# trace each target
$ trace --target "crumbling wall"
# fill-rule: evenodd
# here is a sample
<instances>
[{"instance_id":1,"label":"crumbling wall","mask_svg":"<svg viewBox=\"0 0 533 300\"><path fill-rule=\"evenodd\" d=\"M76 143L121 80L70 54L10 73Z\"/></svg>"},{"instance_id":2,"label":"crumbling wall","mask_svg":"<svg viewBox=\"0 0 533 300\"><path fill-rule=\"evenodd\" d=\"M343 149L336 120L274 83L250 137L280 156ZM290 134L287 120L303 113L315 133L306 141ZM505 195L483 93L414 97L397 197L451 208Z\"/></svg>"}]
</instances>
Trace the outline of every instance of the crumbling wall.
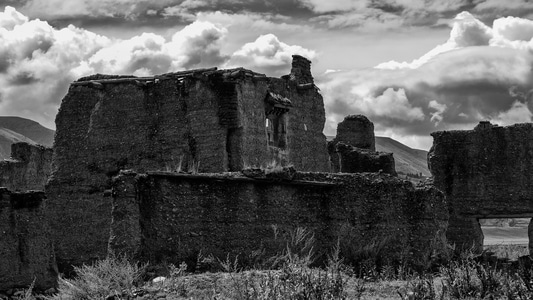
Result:
<instances>
[{"instance_id":1,"label":"crumbling wall","mask_svg":"<svg viewBox=\"0 0 533 300\"><path fill-rule=\"evenodd\" d=\"M335 151L338 157L338 164L339 172L347 173L370 172L384 172L396 176L395 163L394 158L392 153L378 152L357 148L340 142L336 144L336 149Z\"/></svg>"},{"instance_id":2,"label":"crumbling wall","mask_svg":"<svg viewBox=\"0 0 533 300\"><path fill-rule=\"evenodd\" d=\"M196 261L198 253L225 258L227 253L244 258L253 251L263 248L267 255L279 250L273 227L281 234L302 226L314 233L317 241L315 250L320 254L329 253L339 240L343 245L352 249L373 243L384 243L386 256L392 260L398 259L405 254L416 261L430 247L432 240L443 237L447 223L447 206L441 192L429 186L414 188L412 184L386 174L283 173L278 179L272 174L265 176L259 169L254 172L246 172L251 178L238 173L188 175L173 173L151 173L147 175L123 174L114 179L117 185L113 190L114 211L119 212L119 218L114 218L111 233L117 238L111 248L154 263L162 261L177 263L183 261Z\"/></svg>"},{"instance_id":3,"label":"crumbling wall","mask_svg":"<svg viewBox=\"0 0 533 300\"><path fill-rule=\"evenodd\" d=\"M336 137L327 144L328 151L333 172L345 172L349 173L366 172L384 172L396 176L395 163L394 158L392 153L378 152L375 151L375 146L374 125L366 116L360 115L348 115L343 121L338 124Z\"/></svg>"},{"instance_id":4,"label":"crumbling wall","mask_svg":"<svg viewBox=\"0 0 533 300\"><path fill-rule=\"evenodd\" d=\"M483 122L473 130L457 131L443 131L432 133L434 140L433 145L428 156L428 166L434 178L434 185L445 193L450 207L450 222L447 234L449 241L463 247L474 246L481 250L483 239L483 235L478 222L478 218L494 218L529 217L533 216L533 123L520 124L504 127L495 126Z\"/></svg>"},{"instance_id":5,"label":"crumbling wall","mask_svg":"<svg viewBox=\"0 0 533 300\"><path fill-rule=\"evenodd\" d=\"M374 125L366 116L362 115L350 115L345 117L343 121L339 123L337 127L337 131L335 141L340 142L359 148L364 149L371 151L375 151L375 144Z\"/></svg>"},{"instance_id":6,"label":"crumbling wall","mask_svg":"<svg viewBox=\"0 0 533 300\"><path fill-rule=\"evenodd\" d=\"M14 191L37 190L43 190L50 174L53 149L38 145L33 145L22 142L11 144L11 158L0 162L0 185Z\"/></svg>"},{"instance_id":7,"label":"crumbling wall","mask_svg":"<svg viewBox=\"0 0 533 300\"><path fill-rule=\"evenodd\" d=\"M192 168L200 163L203 170L209 171L222 169L227 165L224 147L226 139L225 130L219 126L218 105L214 91L205 80L190 78L182 82L172 79L163 80L144 85L131 81L118 84L109 84L99 88L73 85L64 99L56 119L56 135L52 177L46 189L55 237L58 262L62 270L72 264L78 264L106 257L111 215L111 200L103 196L110 183L110 178L121 169L132 168L139 170L172 170Z\"/></svg>"},{"instance_id":8,"label":"crumbling wall","mask_svg":"<svg viewBox=\"0 0 533 300\"><path fill-rule=\"evenodd\" d=\"M47 222L45 207L45 197L43 192L32 191L28 192L12 192L4 188L0 188L0 291L20 287L29 287L35 279L35 289L44 290L56 285L58 273L50 234L50 229Z\"/></svg>"},{"instance_id":9,"label":"crumbling wall","mask_svg":"<svg viewBox=\"0 0 533 300\"><path fill-rule=\"evenodd\" d=\"M324 136L322 132L325 116L322 98L313 85L301 88L295 80L271 78L240 68L228 70L203 69L143 78L123 76L93 75L74 82L62 102L56 121L55 148L51 178L46 188L54 232L58 262L62 270L73 264L78 264L105 257L107 252L111 214L111 200L103 195L110 186L112 177L120 170L127 169L143 172L156 170L217 172L239 170L246 165L264 165L281 154L267 144L265 124L265 99L270 90L280 90L294 101L294 109L288 113L288 147L281 153L293 164L302 170L327 171L329 167Z\"/></svg>"}]
</instances>

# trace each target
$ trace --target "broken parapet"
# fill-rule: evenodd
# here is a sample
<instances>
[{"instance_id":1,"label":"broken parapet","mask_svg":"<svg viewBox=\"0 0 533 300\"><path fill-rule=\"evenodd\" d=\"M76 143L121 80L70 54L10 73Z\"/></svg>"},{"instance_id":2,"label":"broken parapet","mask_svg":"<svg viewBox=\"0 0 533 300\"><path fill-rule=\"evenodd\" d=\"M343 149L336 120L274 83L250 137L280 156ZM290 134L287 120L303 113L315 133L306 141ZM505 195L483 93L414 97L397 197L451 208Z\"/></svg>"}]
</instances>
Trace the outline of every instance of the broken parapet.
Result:
<instances>
[{"instance_id":1,"label":"broken parapet","mask_svg":"<svg viewBox=\"0 0 533 300\"><path fill-rule=\"evenodd\" d=\"M4 188L0 188L0 291L16 288L29 287L35 279L34 287L38 290L44 290L56 286L58 273L48 224L45 211L45 197L43 192L34 191L26 192L12 192Z\"/></svg>"},{"instance_id":2,"label":"broken parapet","mask_svg":"<svg viewBox=\"0 0 533 300\"><path fill-rule=\"evenodd\" d=\"M34 145L23 142L11 144L11 158L0 162L0 185L14 191L37 190L44 190L45 185L51 172L51 165L53 150L49 148L39 145Z\"/></svg>"},{"instance_id":3,"label":"broken parapet","mask_svg":"<svg viewBox=\"0 0 533 300\"><path fill-rule=\"evenodd\" d=\"M431 133L434 139L432 147L428 155L428 166L434 178L434 185L444 192L450 206L451 215L447 236L449 241L460 247L468 248L474 246L481 251L483 243L483 235L478 220L480 218L498 218L533 217L533 142L533 123L518 124L504 127L496 126L483 121L475 130L451 131L443 131Z\"/></svg>"},{"instance_id":4,"label":"broken parapet","mask_svg":"<svg viewBox=\"0 0 533 300\"><path fill-rule=\"evenodd\" d=\"M365 149L358 148L339 142L336 146L336 153L338 154L339 162L338 164L339 168L339 172L346 173L373 172L382 172L396 176L395 163L394 158L392 153L378 152L372 151Z\"/></svg>"},{"instance_id":5,"label":"broken parapet","mask_svg":"<svg viewBox=\"0 0 533 300\"><path fill-rule=\"evenodd\" d=\"M263 171L256 169L241 173L185 174L170 172L155 172L140 176L125 174L117 180L113 192L113 203L114 211L111 231L116 241L123 241L109 246L117 252L123 252L154 264L164 261L168 263L196 262L199 253L225 259L227 254L247 258L255 251L264 251L265 258L275 254L285 246L275 234L291 232L297 228L304 228L315 234L316 242L314 250L324 258L340 240L341 253L349 255L370 244L383 245L383 256L390 261L416 261L427 255L433 242L444 238L448 215L446 201L441 192L430 186L414 187L411 183L386 174L370 173L353 174L311 173L296 172L287 168L281 168L277 170ZM271 176L274 171L282 176Z\"/></svg>"},{"instance_id":6,"label":"broken parapet","mask_svg":"<svg viewBox=\"0 0 533 300\"><path fill-rule=\"evenodd\" d=\"M384 172L396 176L394 157L392 153L378 152L375 151L375 146L374 125L366 116L360 115L350 115L337 125L337 135L332 141L328 142L328 150L333 171L336 172L346 172L350 173L365 172Z\"/></svg>"},{"instance_id":7,"label":"broken parapet","mask_svg":"<svg viewBox=\"0 0 533 300\"><path fill-rule=\"evenodd\" d=\"M311 61L304 57L299 55L293 55L292 58L293 58L291 71L290 75L291 79L294 79L297 83L301 85L310 84L310 85L314 84L314 79L311 72Z\"/></svg>"}]
</instances>

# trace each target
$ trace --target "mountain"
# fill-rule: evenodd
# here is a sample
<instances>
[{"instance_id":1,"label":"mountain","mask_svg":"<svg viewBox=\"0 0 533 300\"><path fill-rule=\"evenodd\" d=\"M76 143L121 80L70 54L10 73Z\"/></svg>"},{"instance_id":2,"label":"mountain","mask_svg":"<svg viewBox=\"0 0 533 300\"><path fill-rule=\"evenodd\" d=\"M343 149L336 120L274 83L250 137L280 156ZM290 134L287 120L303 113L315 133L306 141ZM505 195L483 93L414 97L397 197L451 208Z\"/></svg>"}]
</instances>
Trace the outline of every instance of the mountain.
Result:
<instances>
[{"instance_id":1,"label":"mountain","mask_svg":"<svg viewBox=\"0 0 533 300\"><path fill-rule=\"evenodd\" d=\"M377 151L388 152L393 153L397 172L405 174L417 174L422 173L423 176L429 177L431 174L427 166L427 157L428 151L411 148L389 137L380 137L376 136L375 138Z\"/></svg>"},{"instance_id":2,"label":"mountain","mask_svg":"<svg viewBox=\"0 0 533 300\"><path fill-rule=\"evenodd\" d=\"M11 148L11 144L18 142L25 142L33 144L40 144L45 146L52 147L55 131L47 128L34 121L20 117L0 116L0 159L5 159L10 157Z\"/></svg>"},{"instance_id":3,"label":"mountain","mask_svg":"<svg viewBox=\"0 0 533 300\"><path fill-rule=\"evenodd\" d=\"M411 148L389 137L383 137L375 136L376 151L393 153L395 162L396 172L404 174L421 174L426 177L432 176L427 166L427 157L428 151ZM328 141L333 140L334 136L326 136Z\"/></svg>"}]
</instances>

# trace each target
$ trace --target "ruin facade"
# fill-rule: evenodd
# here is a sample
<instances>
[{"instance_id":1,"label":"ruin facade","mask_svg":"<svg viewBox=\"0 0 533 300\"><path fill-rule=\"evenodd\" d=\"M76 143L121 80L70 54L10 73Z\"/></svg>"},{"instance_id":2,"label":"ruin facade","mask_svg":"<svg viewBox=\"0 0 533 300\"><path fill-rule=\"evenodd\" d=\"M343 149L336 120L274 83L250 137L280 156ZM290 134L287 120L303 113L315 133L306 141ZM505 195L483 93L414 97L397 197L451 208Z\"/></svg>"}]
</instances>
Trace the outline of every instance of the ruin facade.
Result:
<instances>
[{"instance_id":1,"label":"ruin facade","mask_svg":"<svg viewBox=\"0 0 533 300\"><path fill-rule=\"evenodd\" d=\"M111 199L102 195L110 186L110 179L122 169L133 169L140 172L152 170L218 172L241 170L245 166L263 166L274 160L281 164L290 163L300 170L311 171L329 171L330 167L325 138L322 132L325 120L323 99L315 85L310 70L310 61L300 56L294 56L291 73L281 78L273 78L241 68L228 70L207 69L165 74L152 77L93 75L74 82L63 100L57 116L52 175L46 189L55 237L57 258L61 266L81 263L105 257L111 217Z\"/></svg>"},{"instance_id":2,"label":"ruin facade","mask_svg":"<svg viewBox=\"0 0 533 300\"><path fill-rule=\"evenodd\" d=\"M350 115L345 117L343 121L338 124L336 136L333 140L328 142L328 154L329 152L333 172L353 173L364 172L383 172L393 175L397 175L395 168L395 161L392 153L378 152L375 151L375 144L374 125L366 116L360 115Z\"/></svg>"},{"instance_id":3,"label":"ruin facade","mask_svg":"<svg viewBox=\"0 0 533 300\"><path fill-rule=\"evenodd\" d=\"M281 173L279 177L260 170L245 171L236 173L202 174L195 175L164 172L150 172L143 174L124 172L114 178L113 197L113 219L111 230L110 250L116 253L126 253L143 261L179 263L183 261L195 262L199 253L225 259L227 255L239 255L239 260L245 259L254 251L263 250L267 256L281 250L273 226L278 233L291 231L297 228L305 228L314 233L316 240L315 249L318 254L328 255L336 244L340 243L342 254L354 253L372 243L383 243L384 256L392 262L403 259L417 261L426 254L434 240L443 240L447 225L448 215L447 204L441 192L430 186L414 187L411 183L390 175L377 173L343 174L294 172L290 170Z\"/></svg>"},{"instance_id":4,"label":"ruin facade","mask_svg":"<svg viewBox=\"0 0 533 300\"><path fill-rule=\"evenodd\" d=\"M481 250L483 243L483 235L478 219L483 218L502 218L533 217L533 123L520 124L504 127L493 125L488 122L481 122L474 130L454 131L443 131L432 133L434 140L433 145L428 155L428 166L434 178L434 185L446 195L450 211L450 218L447 234L448 240L460 247L474 247ZM533 234L530 226L529 234L530 248Z\"/></svg>"},{"instance_id":5,"label":"ruin facade","mask_svg":"<svg viewBox=\"0 0 533 300\"><path fill-rule=\"evenodd\" d=\"M52 149L39 145L34 145L23 142L11 144L11 155L10 159L0 161L0 187L5 187L12 191L43 190L47 181L51 171L52 153Z\"/></svg>"}]
</instances>

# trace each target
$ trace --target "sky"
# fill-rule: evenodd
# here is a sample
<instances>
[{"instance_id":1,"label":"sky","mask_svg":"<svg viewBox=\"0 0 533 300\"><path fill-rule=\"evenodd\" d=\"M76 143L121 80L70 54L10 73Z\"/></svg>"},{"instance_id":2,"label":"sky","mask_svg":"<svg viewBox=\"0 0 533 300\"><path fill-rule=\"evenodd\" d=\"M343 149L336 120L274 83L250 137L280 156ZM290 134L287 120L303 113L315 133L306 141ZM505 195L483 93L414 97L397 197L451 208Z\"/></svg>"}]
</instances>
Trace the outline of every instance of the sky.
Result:
<instances>
[{"instance_id":1,"label":"sky","mask_svg":"<svg viewBox=\"0 0 533 300\"><path fill-rule=\"evenodd\" d=\"M80 77L96 73L150 75L189 69L217 66L223 68L241 66L272 76L289 74L292 54L299 54L311 59L314 78L324 98L326 114L325 135L335 135L337 123L349 114L364 114L374 123L377 136L390 136L412 147L428 150L432 143L431 132L442 130L471 129L480 121L487 120L500 125L531 121L533 114L533 1L526 0L203 0L0 0L0 115L14 115L32 119L55 130L55 116L70 83Z\"/></svg>"}]
</instances>

